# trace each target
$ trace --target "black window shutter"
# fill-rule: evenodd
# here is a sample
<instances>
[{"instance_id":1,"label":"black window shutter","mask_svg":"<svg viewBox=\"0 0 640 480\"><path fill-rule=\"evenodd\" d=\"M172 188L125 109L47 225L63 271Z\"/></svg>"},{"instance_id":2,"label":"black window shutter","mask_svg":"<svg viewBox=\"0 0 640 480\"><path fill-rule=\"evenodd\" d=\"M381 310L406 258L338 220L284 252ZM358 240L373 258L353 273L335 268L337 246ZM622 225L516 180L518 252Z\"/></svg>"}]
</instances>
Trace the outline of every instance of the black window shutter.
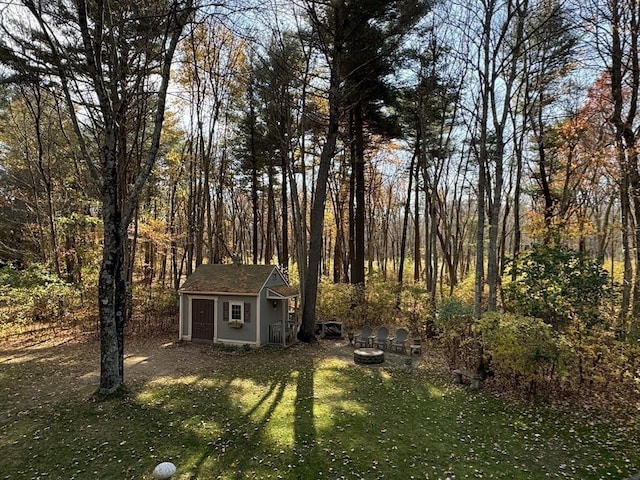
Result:
<instances>
[{"instance_id":1,"label":"black window shutter","mask_svg":"<svg viewBox=\"0 0 640 480\"><path fill-rule=\"evenodd\" d=\"M223 321L229 321L229 302L223 302Z\"/></svg>"},{"instance_id":2,"label":"black window shutter","mask_svg":"<svg viewBox=\"0 0 640 480\"><path fill-rule=\"evenodd\" d=\"M251 320L251 304L247 302L245 303L244 304L244 321L246 322L250 322Z\"/></svg>"}]
</instances>

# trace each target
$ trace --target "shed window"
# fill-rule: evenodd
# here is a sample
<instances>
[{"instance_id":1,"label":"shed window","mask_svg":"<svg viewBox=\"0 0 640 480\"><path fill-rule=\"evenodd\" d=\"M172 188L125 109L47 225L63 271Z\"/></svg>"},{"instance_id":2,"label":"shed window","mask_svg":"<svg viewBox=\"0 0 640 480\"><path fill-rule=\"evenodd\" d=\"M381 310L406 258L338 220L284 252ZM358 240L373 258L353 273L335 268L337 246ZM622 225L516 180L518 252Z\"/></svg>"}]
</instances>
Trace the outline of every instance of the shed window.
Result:
<instances>
[{"instance_id":1,"label":"shed window","mask_svg":"<svg viewBox=\"0 0 640 480\"><path fill-rule=\"evenodd\" d=\"M243 304L241 303L231 303L230 306L230 320L233 321L243 323L244 321L244 317Z\"/></svg>"}]
</instances>

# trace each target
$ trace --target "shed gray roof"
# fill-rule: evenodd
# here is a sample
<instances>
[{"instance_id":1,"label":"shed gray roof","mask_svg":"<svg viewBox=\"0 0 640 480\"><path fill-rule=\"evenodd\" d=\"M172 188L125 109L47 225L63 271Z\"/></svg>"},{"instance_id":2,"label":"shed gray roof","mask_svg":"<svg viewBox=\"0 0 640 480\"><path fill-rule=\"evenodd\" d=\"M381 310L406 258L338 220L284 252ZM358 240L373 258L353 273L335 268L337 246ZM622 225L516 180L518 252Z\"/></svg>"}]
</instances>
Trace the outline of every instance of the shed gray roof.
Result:
<instances>
[{"instance_id":1,"label":"shed gray roof","mask_svg":"<svg viewBox=\"0 0 640 480\"><path fill-rule=\"evenodd\" d=\"M270 265L249 265L227 264L202 264L187 278L180 289L181 291L190 292L225 293L240 293L253 294L257 295L264 286L269 276L277 267Z\"/></svg>"}]
</instances>

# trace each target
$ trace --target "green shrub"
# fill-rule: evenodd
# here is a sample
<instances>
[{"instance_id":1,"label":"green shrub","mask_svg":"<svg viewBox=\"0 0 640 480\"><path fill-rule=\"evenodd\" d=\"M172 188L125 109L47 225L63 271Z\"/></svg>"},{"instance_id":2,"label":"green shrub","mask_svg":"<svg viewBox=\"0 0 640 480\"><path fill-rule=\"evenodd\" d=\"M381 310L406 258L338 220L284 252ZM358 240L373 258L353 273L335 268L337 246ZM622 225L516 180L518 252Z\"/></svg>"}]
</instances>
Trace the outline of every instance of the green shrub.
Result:
<instances>
[{"instance_id":1,"label":"green shrub","mask_svg":"<svg viewBox=\"0 0 640 480\"><path fill-rule=\"evenodd\" d=\"M517 388L522 386L531 394L536 394L540 385L548 386L552 382L557 371L559 357L558 346L558 340L551 326L540 319L508 313L486 313L477 325L482 333L482 338L485 354L490 355L492 367L497 374L512 382L513 386Z\"/></svg>"},{"instance_id":2,"label":"green shrub","mask_svg":"<svg viewBox=\"0 0 640 480\"><path fill-rule=\"evenodd\" d=\"M589 327L599 323L602 319L600 308L603 301L608 295L609 275L598 261L572 249L560 246L535 246L507 265L507 273L511 275L515 273L516 281L506 282L503 288L505 299L505 306L509 310L522 315L540 318L560 330L566 328L572 319L579 319Z\"/></svg>"},{"instance_id":3,"label":"green shrub","mask_svg":"<svg viewBox=\"0 0 640 480\"><path fill-rule=\"evenodd\" d=\"M361 287L350 284L326 282L320 283L316 313L319 320L344 322L347 331L360 329L363 325L368 324L373 326L384 325L392 325L398 321L399 312L396 306L396 299L395 288L388 283L381 281L369 281L363 291Z\"/></svg>"},{"instance_id":4,"label":"green shrub","mask_svg":"<svg viewBox=\"0 0 640 480\"><path fill-rule=\"evenodd\" d=\"M40 321L53 321L65 314L74 296L74 288L38 264L33 264L21 271L9 266L0 269L0 323L13 323L22 324Z\"/></svg>"},{"instance_id":5,"label":"green shrub","mask_svg":"<svg viewBox=\"0 0 640 480\"><path fill-rule=\"evenodd\" d=\"M460 300L454 297L450 297L443 300L437 309L437 326L445 329L458 327L461 321L465 321L467 323L473 319L473 307L467 303Z\"/></svg>"},{"instance_id":6,"label":"green shrub","mask_svg":"<svg viewBox=\"0 0 640 480\"><path fill-rule=\"evenodd\" d=\"M568 395L586 398L613 398L624 390L632 395L637 395L640 384L640 345L617 340L614 333L598 325L588 328L575 319L561 332L555 331L551 325L540 319L509 313L486 313L477 326L482 335L482 343L485 354L490 356L492 368L501 390L509 389L512 393L524 393L529 396L542 396L546 398L563 398Z\"/></svg>"},{"instance_id":7,"label":"green shrub","mask_svg":"<svg viewBox=\"0 0 640 480\"><path fill-rule=\"evenodd\" d=\"M617 340L613 331L596 326L589 329L578 323L573 323L560 338L561 358L561 365L564 376L565 388L582 389L587 385L590 389L605 390L611 385L616 385L618 389L624 384L634 385L640 377L639 362L640 345L634 343Z\"/></svg>"},{"instance_id":8,"label":"green shrub","mask_svg":"<svg viewBox=\"0 0 640 480\"><path fill-rule=\"evenodd\" d=\"M325 321L339 321L344 322L347 329L359 328L361 322L356 319L358 315L353 310L352 305L354 301L354 286L350 284L340 283L335 283L323 281L319 286L319 291L316 311L317 319Z\"/></svg>"},{"instance_id":9,"label":"green shrub","mask_svg":"<svg viewBox=\"0 0 640 480\"><path fill-rule=\"evenodd\" d=\"M400 310L402 314L404 322L413 335L420 335L425 331L426 323L433 320L435 315L434 306L428 291L422 287L412 286L405 286L400 293Z\"/></svg>"},{"instance_id":10,"label":"green shrub","mask_svg":"<svg viewBox=\"0 0 640 480\"><path fill-rule=\"evenodd\" d=\"M455 292L452 296L460 302L467 305L473 305L475 298L475 268L472 268L466 275L465 277L460 279L456 286L454 290Z\"/></svg>"},{"instance_id":11,"label":"green shrub","mask_svg":"<svg viewBox=\"0 0 640 480\"><path fill-rule=\"evenodd\" d=\"M444 350L445 358L450 368L460 368L475 371L479 368L482 355L481 345L476 334L476 322L473 315L473 308L466 303L454 297L450 297L444 300L437 309L435 325L440 334L440 342Z\"/></svg>"}]
</instances>

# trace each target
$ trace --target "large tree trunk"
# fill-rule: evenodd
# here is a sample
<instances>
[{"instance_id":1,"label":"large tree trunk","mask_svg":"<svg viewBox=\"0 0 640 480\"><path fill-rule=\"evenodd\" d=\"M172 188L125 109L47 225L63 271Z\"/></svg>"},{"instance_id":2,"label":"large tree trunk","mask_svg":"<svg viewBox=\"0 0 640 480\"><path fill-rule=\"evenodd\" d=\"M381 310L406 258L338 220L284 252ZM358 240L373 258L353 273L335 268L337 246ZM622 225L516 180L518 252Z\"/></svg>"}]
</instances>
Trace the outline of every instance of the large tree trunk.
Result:
<instances>
[{"instance_id":1,"label":"large tree trunk","mask_svg":"<svg viewBox=\"0 0 640 480\"><path fill-rule=\"evenodd\" d=\"M335 29L331 51L326 53L331 56L330 65L330 77L328 97L329 113L326 141L322 148L310 218L310 237L308 261L304 290L305 299L303 308L302 323L298 333L298 339L304 342L311 342L315 341L314 331L316 318L316 308L320 265L322 253L322 239L328 179L331 165L335 152L339 129L340 115L340 78L343 34L344 24L344 0L336 0L333 4L335 15Z\"/></svg>"},{"instance_id":2,"label":"large tree trunk","mask_svg":"<svg viewBox=\"0 0 640 480\"><path fill-rule=\"evenodd\" d=\"M310 219L310 239L307 271L304 291L305 295L302 324L298 334L298 339L307 343L315 341L314 331L316 318L316 308L319 277L319 271L322 255L322 237L326 199L326 194L329 172L334 153L337 140L338 128L337 84L332 86L330 93L330 114L327 140L323 147L321 155Z\"/></svg>"},{"instance_id":3,"label":"large tree trunk","mask_svg":"<svg viewBox=\"0 0 640 480\"><path fill-rule=\"evenodd\" d=\"M491 86L491 60L492 56L490 40L491 36L491 27L493 16L493 3L484 11L484 22L482 36L482 64L480 68L480 76L482 80L481 91L481 110L479 120L479 149L477 157L479 167L477 189L477 217L476 240L476 264L475 279L474 312L475 316L478 320L482 315L484 291L484 247L485 223L486 193L488 189L487 174L489 155L488 147L489 107Z\"/></svg>"},{"instance_id":4,"label":"large tree trunk","mask_svg":"<svg viewBox=\"0 0 640 480\"><path fill-rule=\"evenodd\" d=\"M414 150L410 163L409 170L409 179L407 189L407 198L404 207L402 229L400 243L400 253L398 269L398 284L402 286L404 279L404 267L406 252L406 248L408 224L410 214L411 202L411 195L413 187L414 171L414 167L417 156L419 155L421 142L420 133L420 129L418 129L418 133ZM399 304L399 295L396 300L397 304Z\"/></svg>"},{"instance_id":5,"label":"large tree trunk","mask_svg":"<svg viewBox=\"0 0 640 480\"><path fill-rule=\"evenodd\" d=\"M102 188L102 193L104 236L103 255L98 284L101 351L100 364L100 383L99 390L101 394L109 395L119 390L124 384L123 358L120 354L124 347L124 335L120 335L124 321L125 296L122 290L122 279L125 256L121 227L122 217L119 205L118 190L118 180L115 140L112 130L107 127L103 149L103 170L104 180Z\"/></svg>"},{"instance_id":6,"label":"large tree trunk","mask_svg":"<svg viewBox=\"0 0 640 480\"><path fill-rule=\"evenodd\" d=\"M413 279L416 284L419 282L421 273L421 247L420 222L420 200L419 191L420 187L418 179L419 177L419 170L417 167L414 173L415 177L414 215L414 237L413 254L414 266ZM425 230L425 240L428 241L429 232Z\"/></svg>"},{"instance_id":7,"label":"large tree trunk","mask_svg":"<svg viewBox=\"0 0 640 480\"><path fill-rule=\"evenodd\" d=\"M288 199L287 176L287 168L288 150L283 150L281 157L281 195L282 221L281 230L282 240L281 238L282 247L280 251L279 264L282 269L288 274L289 262L289 210Z\"/></svg>"},{"instance_id":8,"label":"large tree trunk","mask_svg":"<svg viewBox=\"0 0 640 480\"><path fill-rule=\"evenodd\" d=\"M631 185L631 191L632 203L636 220L635 225L635 275L633 285L631 312L634 319L640 317L640 222L636 219L640 219L640 175L638 161L638 154L635 147L635 136L632 132L628 132L626 136L626 143L628 160L632 170Z\"/></svg>"},{"instance_id":9,"label":"large tree trunk","mask_svg":"<svg viewBox=\"0 0 640 480\"><path fill-rule=\"evenodd\" d=\"M426 260L429 262L428 269L430 279L428 283L431 301L435 302L437 295L437 287L439 280L438 268L439 262L439 254L437 246L438 236L440 235L438 217L438 191L434 191L426 195L425 208L425 217L429 217L429 221L424 223L429 229L425 236L428 247L426 250L430 253ZM440 283L443 282L441 278Z\"/></svg>"},{"instance_id":10,"label":"large tree trunk","mask_svg":"<svg viewBox=\"0 0 640 480\"><path fill-rule=\"evenodd\" d=\"M489 239L487 261L487 281L489 289L488 296L488 303L487 307L489 311L497 311L497 305L498 289L500 281L499 269L499 248L498 241L499 235L502 200L503 174L503 148L501 139L499 137L495 163L494 175L495 179L493 199L491 203L489 233Z\"/></svg>"},{"instance_id":11,"label":"large tree trunk","mask_svg":"<svg viewBox=\"0 0 640 480\"><path fill-rule=\"evenodd\" d=\"M224 231L223 226L224 226L225 210L223 198L225 183L225 176L227 165L227 156L226 149L222 150L218 173L218 182L215 199L215 227L213 256L212 263L216 264L221 263L227 248L225 241Z\"/></svg>"},{"instance_id":12,"label":"large tree trunk","mask_svg":"<svg viewBox=\"0 0 640 480\"><path fill-rule=\"evenodd\" d=\"M365 281L365 214L366 210L365 201L365 193L364 144L364 130L362 106L361 102L357 102L354 108L353 120L354 134L353 138L355 149L355 157L353 162L354 180L355 206L353 222L354 234L354 251L351 269L351 283L355 285L360 285L364 287Z\"/></svg>"},{"instance_id":13,"label":"large tree trunk","mask_svg":"<svg viewBox=\"0 0 640 480\"><path fill-rule=\"evenodd\" d=\"M258 192L258 176L257 167L254 162L251 172L251 194L252 216L252 256L253 264L257 264L259 257L259 245L258 241L259 237L259 215Z\"/></svg>"},{"instance_id":14,"label":"large tree trunk","mask_svg":"<svg viewBox=\"0 0 640 480\"><path fill-rule=\"evenodd\" d=\"M633 205L636 215L640 214L640 172L638 172L638 155L634 148L636 141L635 125L638 100L640 93L640 67L638 50L640 13L636 1L627 4L618 0L612 0L608 6L610 10L611 51L606 53L611 54L611 93L613 108L610 120L615 128L616 145L618 161L621 172L621 195L622 237L624 260L624 277L620 317L626 322L630 306L634 316L640 313L640 284L637 278L640 271L640 252L636 253L633 298L631 289L633 274L630 242L633 237L630 233L632 218L631 205ZM637 243L640 238L640 222L636 221L635 248L639 250ZM625 46L630 50L624 51Z\"/></svg>"},{"instance_id":15,"label":"large tree trunk","mask_svg":"<svg viewBox=\"0 0 640 480\"><path fill-rule=\"evenodd\" d=\"M344 224L344 213L346 200L343 198L345 189L341 179L344 179L344 172L345 168L341 168L341 174L336 177L340 178L334 184L332 190L332 196L334 211L335 224L336 232L336 236L333 253L333 279L334 283L348 283L348 258L346 252L346 238ZM343 167L346 166L343 162Z\"/></svg>"},{"instance_id":16,"label":"large tree trunk","mask_svg":"<svg viewBox=\"0 0 640 480\"><path fill-rule=\"evenodd\" d=\"M539 101L540 105L537 109L537 119L533 122L534 128L537 127L535 134L537 138L539 184L544 200L544 210L543 215L545 227L544 238L544 243L547 244L558 240L553 224L554 217L556 213L554 206L554 202L549 181L550 174L547 171L547 165L545 136L543 114L543 92L539 92Z\"/></svg>"},{"instance_id":17,"label":"large tree trunk","mask_svg":"<svg viewBox=\"0 0 640 480\"><path fill-rule=\"evenodd\" d=\"M522 179L523 154L522 149L522 139L519 139L514 142L515 150L514 154L516 163L516 170L513 205L513 241L512 250L513 260L517 262L521 247L521 240L522 236L521 232L520 213L520 203ZM512 281L515 281L517 277L517 269L513 267L511 274Z\"/></svg>"},{"instance_id":18,"label":"large tree trunk","mask_svg":"<svg viewBox=\"0 0 640 480\"><path fill-rule=\"evenodd\" d=\"M274 171L273 167L269 164L267 171L267 213L264 241L264 260L266 264L270 264L274 255L274 235L277 231L277 228L275 216L275 200L273 183Z\"/></svg>"},{"instance_id":19,"label":"large tree trunk","mask_svg":"<svg viewBox=\"0 0 640 480\"><path fill-rule=\"evenodd\" d=\"M487 307L489 311L497 311L498 290L500 286L500 258L498 241L500 233L503 188L504 178L505 128L508 118L512 94L518 74L518 61L520 57L525 30L525 22L528 12L528 1L514 4L507 18L502 27L503 33L515 27L513 35L513 44L506 46L510 58L508 63L505 67L505 74L502 80L504 84L504 94L498 95L496 86L499 82L499 78L492 76L491 88L484 91L490 92L491 108L493 119L493 131L495 135L495 152L491 156L495 163L493 175L493 197L490 201L490 212L489 239L487 265L487 279L489 290ZM485 67L488 61L494 70L496 59L485 58ZM488 36L484 55L489 57L489 38ZM491 181L486 181L487 192L490 192ZM484 155L485 160L490 161L490 155ZM489 132L485 131L485 143L488 139L487 136ZM492 70L485 69L485 76ZM493 16L492 12L489 17Z\"/></svg>"},{"instance_id":20,"label":"large tree trunk","mask_svg":"<svg viewBox=\"0 0 640 480\"><path fill-rule=\"evenodd\" d=\"M185 247L187 260L186 267L186 274L190 275L193 271L195 248L196 228L197 218L196 211L197 205L196 194L197 190L196 185L197 184L196 163L194 160L195 153L193 149L193 140L192 138L187 147L186 156L189 165L188 172L188 188L187 211L187 222L186 243Z\"/></svg>"},{"instance_id":21,"label":"large tree trunk","mask_svg":"<svg viewBox=\"0 0 640 480\"><path fill-rule=\"evenodd\" d=\"M480 159L480 167L478 176L477 207L476 249L475 293L474 300L474 311L475 317L479 319L482 314L483 305L484 275L484 240L485 218L485 208L486 176L484 162Z\"/></svg>"},{"instance_id":22,"label":"large tree trunk","mask_svg":"<svg viewBox=\"0 0 640 480\"><path fill-rule=\"evenodd\" d=\"M16 71L30 75L44 70L58 79L82 156L102 196L104 240L103 257L98 281L101 348L99 392L109 395L119 390L124 382L124 329L126 318L127 267L125 250L128 228L135 214L141 192L151 173L159 148L173 56L184 26L191 20L193 13L191 0L161 4L136 4L136 14L132 15L130 6L120 2L71 2L51 0L44 3L31 0L21 0L31 16L18 22L28 24L29 28L14 28L16 35L12 39L18 46L12 54L12 64ZM145 162L132 170L128 164L118 164L118 160L127 159L127 152L118 149L127 143L118 137L123 133L117 126L127 125L129 120L137 131L149 133L143 138L137 138L139 150L145 152ZM98 164L88 144L96 139L100 139ZM83 110L86 121L97 120L91 125L81 125L78 110ZM134 106L146 105L148 99L155 105L152 111ZM66 24L60 25L60 11L71 8L64 17ZM93 98L91 104L78 104L78 98ZM158 22L148 22L141 15L154 15ZM147 90L149 82L154 84L153 91ZM34 45L33 34L41 40Z\"/></svg>"},{"instance_id":23,"label":"large tree trunk","mask_svg":"<svg viewBox=\"0 0 640 480\"><path fill-rule=\"evenodd\" d=\"M353 283L353 269L356 262L356 233L356 224L355 220L356 214L356 156L355 139L354 110L349 111L349 118L348 122L349 128L349 157L350 161L349 186L348 215L348 265L347 269L350 282Z\"/></svg>"}]
</instances>

